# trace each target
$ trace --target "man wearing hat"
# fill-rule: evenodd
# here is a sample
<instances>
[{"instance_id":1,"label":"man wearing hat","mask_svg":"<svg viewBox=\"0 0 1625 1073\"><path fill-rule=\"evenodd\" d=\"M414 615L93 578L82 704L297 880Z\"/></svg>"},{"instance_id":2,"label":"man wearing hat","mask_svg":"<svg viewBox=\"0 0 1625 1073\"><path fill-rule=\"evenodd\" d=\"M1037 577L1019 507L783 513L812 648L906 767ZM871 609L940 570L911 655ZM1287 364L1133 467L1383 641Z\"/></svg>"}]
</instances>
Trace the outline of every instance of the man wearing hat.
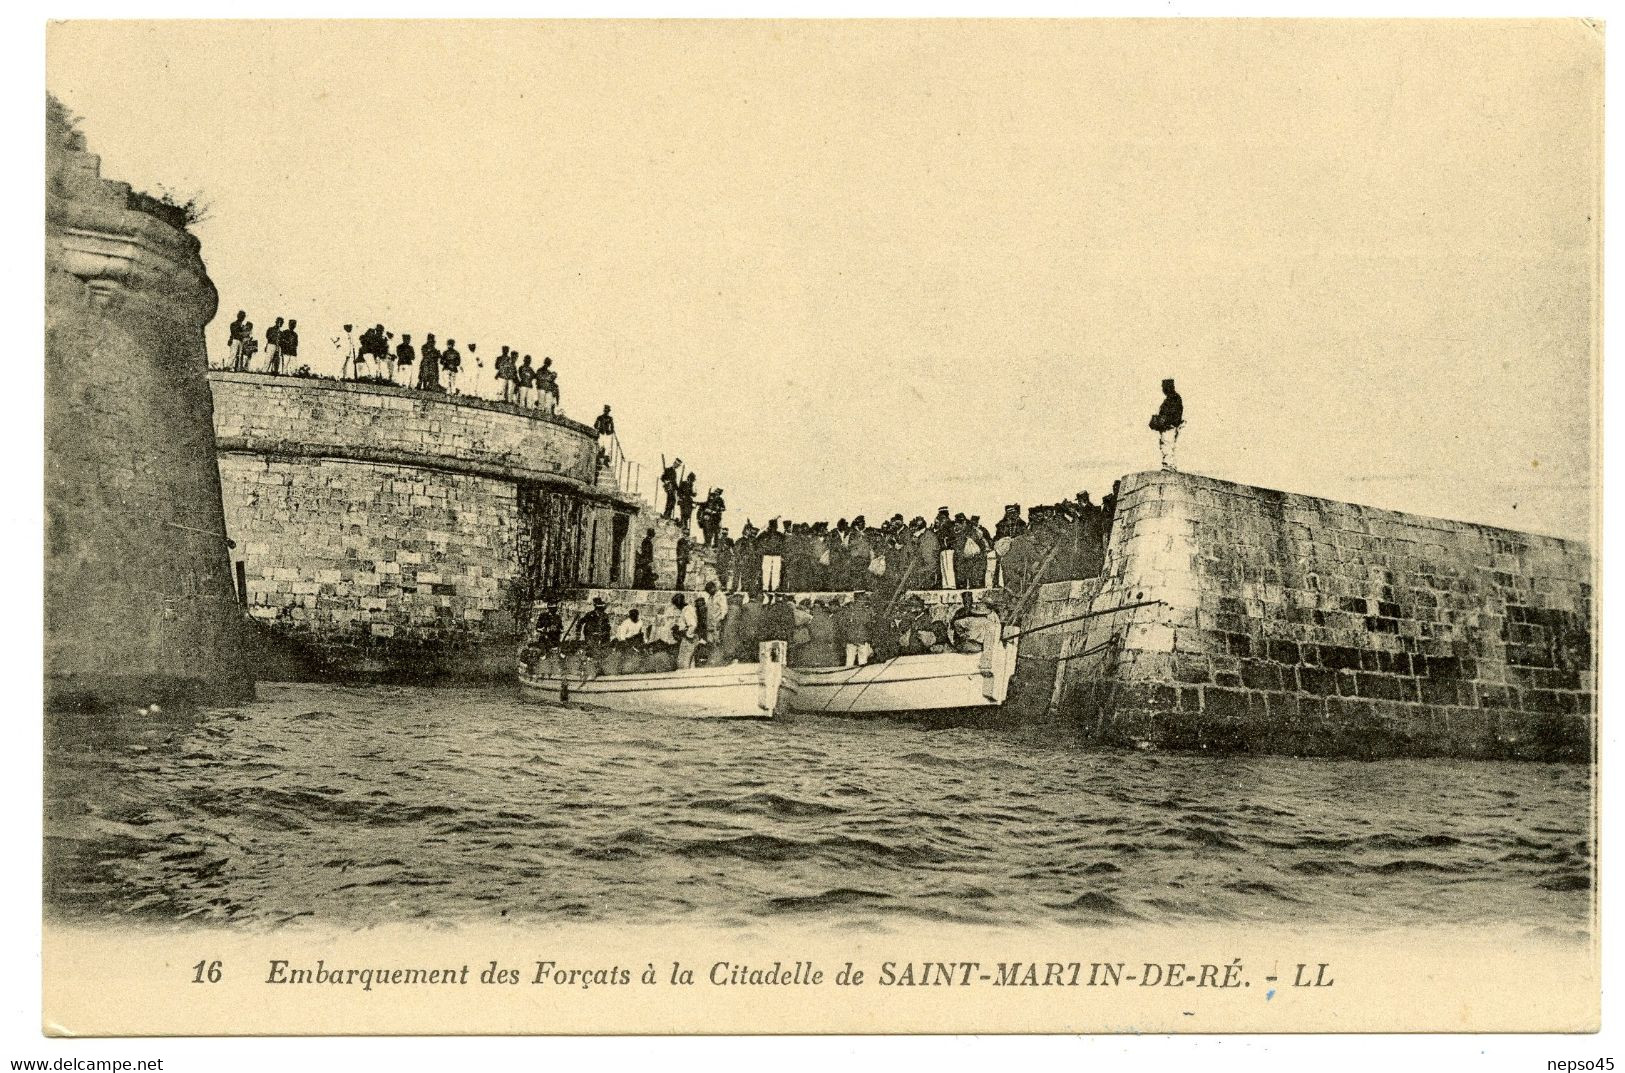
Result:
<instances>
[{"instance_id":1,"label":"man wearing hat","mask_svg":"<svg viewBox=\"0 0 1625 1073\"><path fill-rule=\"evenodd\" d=\"M954 557L958 534L954 523L949 514L948 507L940 507L932 528L937 538L938 544L939 587L943 589L957 589Z\"/></svg>"},{"instance_id":2,"label":"man wearing hat","mask_svg":"<svg viewBox=\"0 0 1625 1073\"><path fill-rule=\"evenodd\" d=\"M578 619L573 631L579 629L579 636L592 649L600 649L610 641L613 628L606 610L606 601L601 597L593 597L592 610L584 614Z\"/></svg>"},{"instance_id":3,"label":"man wearing hat","mask_svg":"<svg viewBox=\"0 0 1625 1073\"><path fill-rule=\"evenodd\" d=\"M551 599L544 602L536 623L536 643L545 652L552 651L560 646L563 634L563 622L557 603Z\"/></svg>"},{"instance_id":4,"label":"man wearing hat","mask_svg":"<svg viewBox=\"0 0 1625 1073\"><path fill-rule=\"evenodd\" d=\"M665 502L662 516L668 519L672 518L676 506L680 481L678 473L682 463L681 458L674 458L673 462L663 468L660 478L660 486L665 494Z\"/></svg>"},{"instance_id":5,"label":"man wearing hat","mask_svg":"<svg viewBox=\"0 0 1625 1073\"><path fill-rule=\"evenodd\" d=\"M778 519L771 519L767 529L757 540L757 546L761 553L761 592L770 593L778 591L782 580L782 567L786 544L785 538L779 527Z\"/></svg>"},{"instance_id":6,"label":"man wearing hat","mask_svg":"<svg viewBox=\"0 0 1625 1073\"><path fill-rule=\"evenodd\" d=\"M353 332L353 324L343 324L344 340L335 340L342 352L341 379L359 378L361 374L361 362Z\"/></svg>"},{"instance_id":7,"label":"man wearing hat","mask_svg":"<svg viewBox=\"0 0 1625 1073\"><path fill-rule=\"evenodd\" d=\"M1150 427L1158 433L1162 470L1175 470L1174 457L1179 431L1183 424L1183 405L1181 396L1176 392L1174 378L1162 380L1163 401L1157 413L1151 417Z\"/></svg>"}]
</instances>

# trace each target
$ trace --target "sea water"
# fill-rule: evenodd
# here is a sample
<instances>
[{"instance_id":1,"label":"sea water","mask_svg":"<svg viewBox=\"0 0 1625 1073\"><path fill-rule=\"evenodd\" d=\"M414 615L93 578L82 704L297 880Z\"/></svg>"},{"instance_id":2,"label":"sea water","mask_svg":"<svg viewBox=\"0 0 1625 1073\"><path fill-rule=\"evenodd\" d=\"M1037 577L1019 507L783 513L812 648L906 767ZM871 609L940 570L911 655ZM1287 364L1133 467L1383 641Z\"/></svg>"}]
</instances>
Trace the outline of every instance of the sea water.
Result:
<instances>
[{"instance_id":1,"label":"sea water","mask_svg":"<svg viewBox=\"0 0 1625 1073\"><path fill-rule=\"evenodd\" d=\"M270 683L253 704L198 712L48 717L45 815L47 913L75 922L205 923L259 928L301 921L344 927L417 920L468 922L583 921L757 926L775 918L864 927L923 920L1002 925L1204 921L1379 925L1513 923L1562 934L1581 934L1589 925L1593 864L1591 772L1587 766L1450 760L1365 761L1091 750L1061 731L998 731L875 719L692 720L534 705L503 689L364 688Z\"/></svg>"}]
</instances>

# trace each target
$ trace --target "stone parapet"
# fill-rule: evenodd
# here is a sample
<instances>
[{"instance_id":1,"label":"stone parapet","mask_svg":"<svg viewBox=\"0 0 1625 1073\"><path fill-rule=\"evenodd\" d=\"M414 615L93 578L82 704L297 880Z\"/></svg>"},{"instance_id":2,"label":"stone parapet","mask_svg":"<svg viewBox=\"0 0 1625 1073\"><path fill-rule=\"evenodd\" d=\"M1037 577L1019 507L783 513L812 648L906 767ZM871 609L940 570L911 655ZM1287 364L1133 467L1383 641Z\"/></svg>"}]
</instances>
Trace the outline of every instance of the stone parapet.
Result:
<instances>
[{"instance_id":1,"label":"stone parapet","mask_svg":"<svg viewBox=\"0 0 1625 1073\"><path fill-rule=\"evenodd\" d=\"M628 504L632 501L612 484L599 483L597 437L587 425L534 410L465 396L448 396L388 385L302 377L211 371L208 375L214 396L216 433L221 450L294 457L339 458L360 462L424 466L518 482L522 481L566 487L585 496Z\"/></svg>"}]
</instances>

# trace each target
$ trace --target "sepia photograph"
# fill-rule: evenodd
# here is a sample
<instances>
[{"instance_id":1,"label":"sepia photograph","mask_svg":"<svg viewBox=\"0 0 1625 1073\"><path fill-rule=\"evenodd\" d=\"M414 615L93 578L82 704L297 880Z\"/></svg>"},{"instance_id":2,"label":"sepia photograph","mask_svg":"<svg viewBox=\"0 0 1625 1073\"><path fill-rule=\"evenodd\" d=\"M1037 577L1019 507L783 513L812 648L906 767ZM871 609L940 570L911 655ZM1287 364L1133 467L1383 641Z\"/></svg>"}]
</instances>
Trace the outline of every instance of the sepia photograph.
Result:
<instances>
[{"instance_id":1,"label":"sepia photograph","mask_svg":"<svg viewBox=\"0 0 1625 1073\"><path fill-rule=\"evenodd\" d=\"M45 29L43 1021L47 1035L1597 1031L1602 1016L1597 854L1604 27L1598 20L67 20Z\"/></svg>"}]
</instances>

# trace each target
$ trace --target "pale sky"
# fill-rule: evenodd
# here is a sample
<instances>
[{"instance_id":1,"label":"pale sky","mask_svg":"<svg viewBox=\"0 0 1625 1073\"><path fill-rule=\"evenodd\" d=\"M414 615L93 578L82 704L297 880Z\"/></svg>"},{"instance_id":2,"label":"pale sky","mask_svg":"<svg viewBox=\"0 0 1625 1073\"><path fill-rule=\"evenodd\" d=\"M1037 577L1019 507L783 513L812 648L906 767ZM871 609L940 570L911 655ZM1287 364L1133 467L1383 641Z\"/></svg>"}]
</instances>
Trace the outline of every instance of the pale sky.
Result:
<instances>
[{"instance_id":1,"label":"pale sky","mask_svg":"<svg viewBox=\"0 0 1625 1073\"><path fill-rule=\"evenodd\" d=\"M661 453L680 455L730 502L729 522L929 514L942 504L993 520L1005 502L1048 502L1158 463L1148 422L1164 376L1177 377L1189 423L1180 447L1181 468L1250 484L1585 539L1592 529L1602 52L1601 33L1579 22L1150 22L635 23L57 23L49 31L49 86L77 113L108 177L203 197L212 213L196 230L222 305L208 338L217 351L239 307L262 329L278 314L299 318L304 352L319 356L345 321L477 342L487 368L502 343L555 359L566 413L586 422L611 402L624 444L652 481Z\"/></svg>"}]
</instances>

